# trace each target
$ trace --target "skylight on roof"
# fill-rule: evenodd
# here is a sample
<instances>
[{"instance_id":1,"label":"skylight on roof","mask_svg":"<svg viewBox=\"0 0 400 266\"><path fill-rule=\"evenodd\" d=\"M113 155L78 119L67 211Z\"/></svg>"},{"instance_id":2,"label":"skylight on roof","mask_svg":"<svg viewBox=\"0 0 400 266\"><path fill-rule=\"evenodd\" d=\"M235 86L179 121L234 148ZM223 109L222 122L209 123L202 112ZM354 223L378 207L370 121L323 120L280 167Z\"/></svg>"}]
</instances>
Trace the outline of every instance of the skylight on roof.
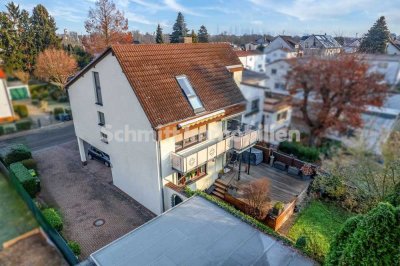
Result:
<instances>
[{"instance_id":1,"label":"skylight on roof","mask_svg":"<svg viewBox=\"0 0 400 266\"><path fill-rule=\"evenodd\" d=\"M182 75L181 76L177 76L176 78L182 90L188 99L192 107L195 112L199 112L204 110L204 108L200 100L194 90L190 82L187 77L188 76Z\"/></svg>"}]
</instances>

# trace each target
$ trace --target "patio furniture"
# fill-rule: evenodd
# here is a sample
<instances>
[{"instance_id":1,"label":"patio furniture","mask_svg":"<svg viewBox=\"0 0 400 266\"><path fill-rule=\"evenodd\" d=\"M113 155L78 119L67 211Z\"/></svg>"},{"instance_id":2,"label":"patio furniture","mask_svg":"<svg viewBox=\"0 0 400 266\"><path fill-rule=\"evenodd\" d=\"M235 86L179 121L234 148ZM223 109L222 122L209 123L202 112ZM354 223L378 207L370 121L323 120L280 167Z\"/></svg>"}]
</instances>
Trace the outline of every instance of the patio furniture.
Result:
<instances>
[{"instance_id":1,"label":"patio furniture","mask_svg":"<svg viewBox=\"0 0 400 266\"><path fill-rule=\"evenodd\" d=\"M249 149L251 150L247 150L243 152L243 162L247 164L250 162L251 165L258 165L263 162L263 153L261 150L254 148Z\"/></svg>"},{"instance_id":2,"label":"patio furniture","mask_svg":"<svg viewBox=\"0 0 400 266\"><path fill-rule=\"evenodd\" d=\"M288 174L294 176L299 176L300 172L300 170L296 167L292 166L289 166L288 169Z\"/></svg>"},{"instance_id":3,"label":"patio furniture","mask_svg":"<svg viewBox=\"0 0 400 266\"><path fill-rule=\"evenodd\" d=\"M284 162L275 161L273 165L274 167L280 170L285 171L286 171L286 164L282 163Z\"/></svg>"}]
</instances>

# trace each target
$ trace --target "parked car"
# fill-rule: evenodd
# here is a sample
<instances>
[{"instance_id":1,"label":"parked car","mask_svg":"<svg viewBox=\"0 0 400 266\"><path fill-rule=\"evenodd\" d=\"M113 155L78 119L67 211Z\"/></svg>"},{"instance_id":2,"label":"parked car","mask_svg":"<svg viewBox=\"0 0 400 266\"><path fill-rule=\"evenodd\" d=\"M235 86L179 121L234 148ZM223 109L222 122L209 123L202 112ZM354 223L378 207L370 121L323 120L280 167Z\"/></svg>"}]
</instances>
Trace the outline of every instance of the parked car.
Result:
<instances>
[{"instance_id":1,"label":"parked car","mask_svg":"<svg viewBox=\"0 0 400 266\"><path fill-rule=\"evenodd\" d=\"M56 116L56 120L63 122L72 120L72 119L70 115L66 113L61 113L63 114L59 114Z\"/></svg>"},{"instance_id":2,"label":"parked car","mask_svg":"<svg viewBox=\"0 0 400 266\"><path fill-rule=\"evenodd\" d=\"M95 159L103 163L108 167L112 166L111 165L110 159L109 155L99 150L94 147L90 146L88 150L88 158L91 160Z\"/></svg>"}]
</instances>

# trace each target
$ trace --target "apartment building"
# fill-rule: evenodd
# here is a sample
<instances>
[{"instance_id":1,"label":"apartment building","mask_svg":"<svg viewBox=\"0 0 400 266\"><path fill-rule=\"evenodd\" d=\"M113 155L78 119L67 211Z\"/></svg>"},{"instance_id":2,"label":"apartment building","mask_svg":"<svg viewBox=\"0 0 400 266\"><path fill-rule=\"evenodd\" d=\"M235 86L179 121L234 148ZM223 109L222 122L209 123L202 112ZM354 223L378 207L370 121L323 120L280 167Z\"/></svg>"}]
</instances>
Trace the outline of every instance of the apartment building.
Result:
<instances>
[{"instance_id":1,"label":"apartment building","mask_svg":"<svg viewBox=\"0 0 400 266\"><path fill-rule=\"evenodd\" d=\"M14 114L11 100L8 93L6 82L6 76L4 72L0 69L0 123L6 122L10 122L14 120Z\"/></svg>"},{"instance_id":2,"label":"apartment building","mask_svg":"<svg viewBox=\"0 0 400 266\"><path fill-rule=\"evenodd\" d=\"M246 110L246 101L239 89L243 66L229 44L209 44L122 45L113 45L78 74L67 84L81 159L83 163L87 162L87 147L92 146L110 156L113 184L158 215L183 199L181 191L185 186L195 189L205 190L211 186L225 166L230 154L234 152L240 153L255 144L258 138L258 132L244 127L229 129L229 121L239 119Z\"/></svg>"}]
</instances>

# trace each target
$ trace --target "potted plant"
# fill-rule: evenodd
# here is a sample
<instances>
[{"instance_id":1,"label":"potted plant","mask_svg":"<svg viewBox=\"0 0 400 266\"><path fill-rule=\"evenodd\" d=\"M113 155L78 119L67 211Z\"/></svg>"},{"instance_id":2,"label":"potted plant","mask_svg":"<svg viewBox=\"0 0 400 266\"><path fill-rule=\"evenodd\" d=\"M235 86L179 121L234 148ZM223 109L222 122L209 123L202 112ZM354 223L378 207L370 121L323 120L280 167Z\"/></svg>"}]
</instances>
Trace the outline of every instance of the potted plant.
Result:
<instances>
[{"instance_id":1,"label":"potted plant","mask_svg":"<svg viewBox=\"0 0 400 266\"><path fill-rule=\"evenodd\" d=\"M272 212L275 216L279 216L283 211L285 206L283 202L278 201L278 202L275 203L273 207Z\"/></svg>"},{"instance_id":2,"label":"potted plant","mask_svg":"<svg viewBox=\"0 0 400 266\"><path fill-rule=\"evenodd\" d=\"M306 180L310 179L311 175L315 172L314 171L311 165L309 164L305 164L301 167L300 171L301 169L303 179Z\"/></svg>"}]
</instances>

